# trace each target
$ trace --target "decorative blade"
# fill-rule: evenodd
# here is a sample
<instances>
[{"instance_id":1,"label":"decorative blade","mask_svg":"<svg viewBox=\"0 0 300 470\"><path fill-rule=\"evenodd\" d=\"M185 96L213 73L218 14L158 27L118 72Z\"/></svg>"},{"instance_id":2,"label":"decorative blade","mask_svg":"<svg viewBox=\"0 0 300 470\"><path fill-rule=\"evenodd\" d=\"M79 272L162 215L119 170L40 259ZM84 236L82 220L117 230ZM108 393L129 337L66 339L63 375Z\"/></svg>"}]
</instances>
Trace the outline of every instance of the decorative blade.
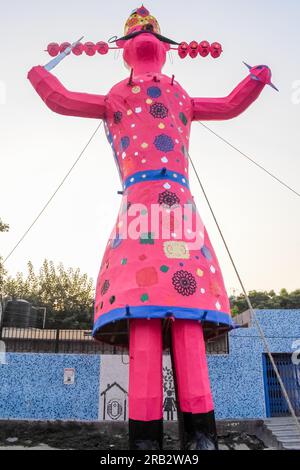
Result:
<instances>
[{"instance_id":1,"label":"decorative blade","mask_svg":"<svg viewBox=\"0 0 300 470\"><path fill-rule=\"evenodd\" d=\"M252 68L250 65L243 61L243 63L250 71Z\"/></svg>"},{"instance_id":2,"label":"decorative blade","mask_svg":"<svg viewBox=\"0 0 300 470\"><path fill-rule=\"evenodd\" d=\"M269 86L270 86L275 90L278 92L279 92L279 89L271 82L270 81Z\"/></svg>"},{"instance_id":3,"label":"decorative blade","mask_svg":"<svg viewBox=\"0 0 300 470\"><path fill-rule=\"evenodd\" d=\"M84 37L83 35L80 39L71 44L72 45L68 47L56 57L54 58L43 67L48 71L52 70L54 68L68 55L69 55L74 48Z\"/></svg>"}]
</instances>

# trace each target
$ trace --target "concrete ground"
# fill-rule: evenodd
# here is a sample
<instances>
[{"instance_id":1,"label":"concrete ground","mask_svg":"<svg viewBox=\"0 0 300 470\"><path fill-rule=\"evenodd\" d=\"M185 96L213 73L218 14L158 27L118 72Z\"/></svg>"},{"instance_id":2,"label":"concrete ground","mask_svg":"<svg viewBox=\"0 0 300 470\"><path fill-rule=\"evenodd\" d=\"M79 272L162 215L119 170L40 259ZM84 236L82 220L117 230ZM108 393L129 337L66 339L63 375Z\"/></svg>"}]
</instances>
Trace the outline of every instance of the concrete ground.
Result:
<instances>
[{"instance_id":1,"label":"concrete ground","mask_svg":"<svg viewBox=\"0 0 300 470\"><path fill-rule=\"evenodd\" d=\"M13 421L0 421L0 450L107 450L128 450L128 442L127 424L120 422L102 422L89 423L85 422L41 421ZM256 421L226 422L218 422L218 430L220 450L267 450L267 446L263 442L261 438L262 422ZM164 450L180 450L177 423L165 423L164 432Z\"/></svg>"}]
</instances>

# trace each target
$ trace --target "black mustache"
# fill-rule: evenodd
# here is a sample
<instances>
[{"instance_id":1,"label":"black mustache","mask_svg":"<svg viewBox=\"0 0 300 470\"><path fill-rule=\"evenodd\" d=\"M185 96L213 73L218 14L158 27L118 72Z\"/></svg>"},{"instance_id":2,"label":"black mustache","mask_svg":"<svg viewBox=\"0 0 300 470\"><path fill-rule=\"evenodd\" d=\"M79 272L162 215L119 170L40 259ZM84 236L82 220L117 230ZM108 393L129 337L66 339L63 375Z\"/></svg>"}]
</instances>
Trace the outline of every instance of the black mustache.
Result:
<instances>
[{"instance_id":1,"label":"black mustache","mask_svg":"<svg viewBox=\"0 0 300 470\"><path fill-rule=\"evenodd\" d=\"M159 34L152 31L144 30L140 30L142 31L137 31L120 38L118 38L115 36L111 38L108 42L110 43L114 43L118 41L126 41L131 39L137 36L145 33L154 35L156 38L163 42L168 43L174 45L180 45L180 43L174 41Z\"/></svg>"}]
</instances>

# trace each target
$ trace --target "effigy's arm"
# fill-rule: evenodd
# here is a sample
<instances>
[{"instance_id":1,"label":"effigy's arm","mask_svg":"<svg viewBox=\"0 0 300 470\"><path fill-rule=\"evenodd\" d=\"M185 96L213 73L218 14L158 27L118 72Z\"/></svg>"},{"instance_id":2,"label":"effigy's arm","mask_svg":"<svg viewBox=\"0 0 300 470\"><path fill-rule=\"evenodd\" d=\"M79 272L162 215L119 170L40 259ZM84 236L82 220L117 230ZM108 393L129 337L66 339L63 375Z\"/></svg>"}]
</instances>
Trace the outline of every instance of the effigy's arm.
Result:
<instances>
[{"instance_id":1,"label":"effigy's arm","mask_svg":"<svg viewBox=\"0 0 300 470\"><path fill-rule=\"evenodd\" d=\"M31 69L28 74L28 78L34 88L39 95L48 107L53 111L60 114L72 116L101 119L105 117L106 107L105 103L106 97L101 95L97 95L85 93L73 92L66 89L56 77L41 66L36 66Z\"/></svg>"},{"instance_id":2,"label":"effigy's arm","mask_svg":"<svg viewBox=\"0 0 300 470\"><path fill-rule=\"evenodd\" d=\"M270 84L273 88L277 88L271 83L271 70L266 66L259 66L250 68L250 75L243 80L227 97L221 98L192 98L193 114L193 120L224 120L231 119L239 115L247 109L259 96L265 86Z\"/></svg>"}]
</instances>

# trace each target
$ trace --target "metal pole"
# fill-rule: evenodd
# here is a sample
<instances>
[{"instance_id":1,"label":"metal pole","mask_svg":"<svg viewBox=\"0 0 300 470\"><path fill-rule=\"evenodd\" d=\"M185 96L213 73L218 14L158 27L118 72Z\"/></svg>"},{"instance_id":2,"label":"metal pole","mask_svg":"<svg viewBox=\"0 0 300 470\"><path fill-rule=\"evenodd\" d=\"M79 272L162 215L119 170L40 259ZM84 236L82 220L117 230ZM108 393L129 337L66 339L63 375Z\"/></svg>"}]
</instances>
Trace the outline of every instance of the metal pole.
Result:
<instances>
[{"instance_id":1,"label":"metal pole","mask_svg":"<svg viewBox=\"0 0 300 470\"><path fill-rule=\"evenodd\" d=\"M46 307L39 307L40 310L43 310L43 320L42 329L45 329L46 319L46 311L47 311Z\"/></svg>"}]
</instances>

